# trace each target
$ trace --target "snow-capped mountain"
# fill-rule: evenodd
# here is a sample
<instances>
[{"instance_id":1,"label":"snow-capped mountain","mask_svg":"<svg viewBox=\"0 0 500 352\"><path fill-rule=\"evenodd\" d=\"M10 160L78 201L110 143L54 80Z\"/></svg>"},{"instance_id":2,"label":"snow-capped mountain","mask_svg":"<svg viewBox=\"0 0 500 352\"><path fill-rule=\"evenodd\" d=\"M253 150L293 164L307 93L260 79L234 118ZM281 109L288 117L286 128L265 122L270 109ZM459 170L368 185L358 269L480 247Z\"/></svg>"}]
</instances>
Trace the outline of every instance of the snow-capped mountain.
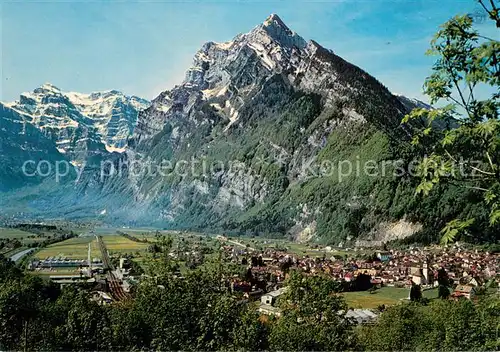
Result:
<instances>
[{"instance_id":1,"label":"snow-capped mountain","mask_svg":"<svg viewBox=\"0 0 500 352\"><path fill-rule=\"evenodd\" d=\"M152 106L140 118L135 140L139 143L161 131L168 115L188 115L199 103L208 102L226 121L225 130L234 124L238 124L240 113L248 99L258 94L265 82L276 75L281 75L296 89L306 92L313 92L322 96L326 108L341 104L345 113L355 120L370 118L368 110L372 108L377 109L377 114L383 113L390 116L397 116L406 111L405 106L401 105L393 95L371 76L333 53L312 40L308 42L287 27L277 15L273 14L248 33L238 35L231 41L223 43L207 42L195 55L192 67L188 70L184 81L173 89L162 93L152 102ZM368 103L375 99L385 104L380 105ZM358 104L364 99L368 104ZM395 121L394 128L400 121Z\"/></svg>"},{"instance_id":2,"label":"snow-capped mountain","mask_svg":"<svg viewBox=\"0 0 500 352\"><path fill-rule=\"evenodd\" d=\"M64 208L58 211L47 199L40 208L56 215L61 212L84 215L87 209L106 209L106 218L112 221L175 227L292 234L301 238L315 235L343 240L379 228L386 232L394 228L409 232L419 227L401 221L408 207L406 194L413 194L413 188L390 173L381 178L350 175L341 180L338 169L331 168L341 160L349 160L352 166L363 160L382 162L401 158L397 154L408 137L408 126L401 126L400 121L418 102L394 95L374 77L314 41L307 41L288 28L276 14L271 16L247 33L238 35L226 43L207 42L196 54L184 80L172 89L163 91L150 104L138 98L126 97L115 91L89 94L64 93L49 84L21 96L20 101L9 105L42 132L55 139L59 151L77 163L93 154L107 154L115 165L143 160L142 174L132 174L125 168L121 174L103 178L96 174L97 168L87 167L77 185L67 192L53 193L67 197ZM174 168L157 169L166 165L169 161ZM325 175L324 165L332 169Z\"/></svg>"},{"instance_id":3,"label":"snow-capped mountain","mask_svg":"<svg viewBox=\"0 0 500 352\"><path fill-rule=\"evenodd\" d=\"M149 106L149 101L133 96L127 96L116 90L86 94L73 92L64 92L52 84L46 83L32 92L22 93L18 101L5 105L25 116L24 120L36 127L55 142L59 151L68 156L75 164L81 164L86 158L95 153L115 152L124 152L128 139L134 131L137 121L138 112Z\"/></svg>"},{"instance_id":4,"label":"snow-capped mountain","mask_svg":"<svg viewBox=\"0 0 500 352\"><path fill-rule=\"evenodd\" d=\"M326 155L337 158L332 151L352 148L350 143L360 148L371 138L398 139L407 137L407 131L400 126L401 119L410 109L372 76L314 41L308 42L287 27L277 15L272 15L248 33L238 35L230 41L222 43L207 42L195 55L192 65L179 85L163 92L154 100L149 108L139 113L138 125L131 142L133 153L127 154L129 158L146 158L154 162L164 159L238 161L241 170L225 169L210 175L195 176L190 174L180 178L139 177L129 179L134 199L158 214L156 218L167 222L206 226L224 223L229 227L249 226L274 227L273 223L288 224L282 227L296 226L301 231L311 225L312 213L300 214L301 209L313 209L324 221L333 211L330 207L342 206L337 199L328 201L328 205L321 205L322 199L303 202L299 188L309 187L332 196L344 192L334 183L310 183L309 169L303 167ZM367 202L362 206L371 209L368 194L359 195L353 186L353 192L339 199L362 198ZM254 214L242 225L240 216L247 211ZM259 226L252 222L261 219ZM377 135L382 130L387 136Z\"/></svg>"},{"instance_id":5,"label":"snow-capped mountain","mask_svg":"<svg viewBox=\"0 0 500 352\"><path fill-rule=\"evenodd\" d=\"M26 121L26 115L17 112L1 103L0 104L0 192L3 192L20 187L40 182L41 178L27 176L23 169L23 164L27 161L32 160L36 161L41 160L46 160L50 162L54 162L64 160L64 156L56 148L56 144L50 139L45 136L40 130L30 123ZM32 174L32 169L29 169L27 173Z\"/></svg>"},{"instance_id":6,"label":"snow-capped mountain","mask_svg":"<svg viewBox=\"0 0 500 352\"><path fill-rule=\"evenodd\" d=\"M270 78L273 73L299 73L299 67L303 58L308 56L313 48L313 43L308 45L304 39L289 29L278 16L273 14L263 23L255 28L250 33L237 35L232 41L221 43L207 42L195 55L192 66L186 73L185 79L181 84L170 91L163 92L152 102L152 106L148 111L147 117L141 120L137 134L139 139L146 138L160 131L163 127L165 114L188 114L194 105L202 101L210 101L212 106L228 118L226 128L238 120L239 111L244 103L245 98L257 92L264 80Z\"/></svg>"}]
</instances>

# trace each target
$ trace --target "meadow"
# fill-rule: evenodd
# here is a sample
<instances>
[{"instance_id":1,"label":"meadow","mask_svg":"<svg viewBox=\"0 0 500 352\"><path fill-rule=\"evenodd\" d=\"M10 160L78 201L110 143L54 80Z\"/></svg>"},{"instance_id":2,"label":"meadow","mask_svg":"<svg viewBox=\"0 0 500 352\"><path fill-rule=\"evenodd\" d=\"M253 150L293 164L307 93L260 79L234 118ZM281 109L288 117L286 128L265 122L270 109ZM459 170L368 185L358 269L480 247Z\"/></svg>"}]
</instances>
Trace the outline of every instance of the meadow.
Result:
<instances>
[{"instance_id":1,"label":"meadow","mask_svg":"<svg viewBox=\"0 0 500 352\"><path fill-rule=\"evenodd\" d=\"M139 242L133 241L120 235L116 234L111 234L107 235L103 235L102 237L108 251L110 255L119 253L124 254L140 254L141 252L145 252L150 244L146 243ZM134 234L128 233L132 236Z\"/></svg>"},{"instance_id":2,"label":"meadow","mask_svg":"<svg viewBox=\"0 0 500 352\"><path fill-rule=\"evenodd\" d=\"M23 239L28 237L29 236L36 236L38 235L32 233L12 228L0 228L0 239L15 239L13 238L19 239Z\"/></svg>"},{"instance_id":3,"label":"meadow","mask_svg":"<svg viewBox=\"0 0 500 352\"><path fill-rule=\"evenodd\" d=\"M377 290L373 294L367 291L347 292L341 293L349 307L354 308L376 308L380 305L391 306L399 303L403 300L407 299L409 295L409 289L392 287L383 287ZM425 298L432 299L437 297L437 289L430 289L422 292Z\"/></svg>"},{"instance_id":4,"label":"meadow","mask_svg":"<svg viewBox=\"0 0 500 352\"><path fill-rule=\"evenodd\" d=\"M52 244L38 251L34 256L40 259L45 259L49 257L67 258L76 259L86 259L88 256L88 244L91 243L91 254L92 258L101 258L101 254L97 244L96 236L87 236L85 237L76 237L60 242Z\"/></svg>"},{"instance_id":5,"label":"meadow","mask_svg":"<svg viewBox=\"0 0 500 352\"><path fill-rule=\"evenodd\" d=\"M17 248L13 248L9 246L4 246L6 247L0 249L0 254L10 257L11 256L26 249L29 246L35 243L40 242L46 239L45 237L38 234L33 233L17 229L11 228L0 228L0 241L9 242L7 241L18 240L21 244L21 246Z\"/></svg>"}]
</instances>

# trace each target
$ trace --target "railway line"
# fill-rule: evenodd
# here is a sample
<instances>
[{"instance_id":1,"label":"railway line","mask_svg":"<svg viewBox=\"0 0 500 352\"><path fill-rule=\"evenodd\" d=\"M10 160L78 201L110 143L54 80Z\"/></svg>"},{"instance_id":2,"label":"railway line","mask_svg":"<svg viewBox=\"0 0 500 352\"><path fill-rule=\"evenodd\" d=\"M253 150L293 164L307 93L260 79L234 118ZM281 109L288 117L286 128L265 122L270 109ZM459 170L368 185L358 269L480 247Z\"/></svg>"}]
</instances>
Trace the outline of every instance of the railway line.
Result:
<instances>
[{"instance_id":1,"label":"railway line","mask_svg":"<svg viewBox=\"0 0 500 352\"><path fill-rule=\"evenodd\" d=\"M130 298L130 295L124 291L119 280L113 272L115 268L110 259L107 249L101 236L96 236L96 237L101 254L102 258L104 271L106 272L106 277L109 284L109 287L112 298L116 301L120 301L125 300Z\"/></svg>"}]
</instances>

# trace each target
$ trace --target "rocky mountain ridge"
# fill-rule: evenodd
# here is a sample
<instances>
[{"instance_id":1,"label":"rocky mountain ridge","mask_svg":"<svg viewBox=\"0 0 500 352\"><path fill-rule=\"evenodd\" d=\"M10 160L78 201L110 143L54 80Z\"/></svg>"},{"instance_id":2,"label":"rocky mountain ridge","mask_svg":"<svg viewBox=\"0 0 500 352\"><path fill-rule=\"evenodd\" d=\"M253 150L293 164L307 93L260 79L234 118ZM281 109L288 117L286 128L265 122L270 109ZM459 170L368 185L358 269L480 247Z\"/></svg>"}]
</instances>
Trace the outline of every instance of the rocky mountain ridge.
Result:
<instances>
[{"instance_id":1,"label":"rocky mountain ridge","mask_svg":"<svg viewBox=\"0 0 500 352\"><path fill-rule=\"evenodd\" d=\"M65 154L76 165L82 165L88 157L96 153L101 154L108 152L124 152L128 139L133 133L136 126L138 112L149 106L149 101L133 96L127 96L116 90L86 94L73 92L64 92L50 83L46 83L32 92L22 93L17 101L5 104L5 106L16 111L24 117L24 121L36 127L46 136L55 142L60 153Z\"/></svg>"},{"instance_id":2,"label":"rocky mountain ridge","mask_svg":"<svg viewBox=\"0 0 500 352\"><path fill-rule=\"evenodd\" d=\"M183 82L172 89L163 92L153 101L150 107L139 114L137 130L132 139L127 158L134 161L147 159L157 163L164 158L175 160L237 161L238 170L225 168L207 175L157 178L140 177L131 179L133 197L145 207L158 208L158 217L172 226L189 226L251 229L256 232L277 231L298 234L317 231L317 218L328 209L329 205L320 205L315 201L302 203L299 188L307 184L332 182L315 175L307 175L304 164L316 163L331 148L332 135L348 133L354 140L342 142L350 149L353 143L363 145L365 139L377 139L398 138L406 133L400 126L401 118L418 103L409 99L403 100L392 94L372 76L313 41L308 42L287 27L277 15L271 15L264 22L245 34L237 35L233 40L223 43L207 42L196 54ZM262 220L261 216L268 217L271 211L278 225L269 223L270 219ZM360 198L354 189L350 197ZM298 198L289 204L289 198ZM248 219L247 213L255 214Z\"/></svg>"},{"instance_id":3,"label":"rocky mountain ridge","mask_svg":"<svg viewBox=\"0 0 500 352\"><path fill-rule=\"evenodd\" d=\"M345 112L353 119L363 119L362 114L354 110L350 105L353 96L360 97L371 92L369 85L381 85L370 76L312 40L308 42L287 27L277 15L273 14L249 33L237 35L232 41L221 43L207 42L195 55L192 66L186 73L185 80L178 86L162 93L153 101L151 106L140 120L135 138L141 141L161 131L167 115L188 115L195 105L205 101L227 119L226 129L238 121L238 115L246 99L258 93L263 82L278 74L284 76L295 89L322 95L325 107L331 107L335 104L345 104ZM387 115L400 115L405 113L409 107L424 104L414 99L394 96L385 88L381 93L396 107L385 105ZM345 73L350 70L356 75L355 86L347 85ZM400 99L404 106L400 105Z\"/></svg>"}]
</instances>

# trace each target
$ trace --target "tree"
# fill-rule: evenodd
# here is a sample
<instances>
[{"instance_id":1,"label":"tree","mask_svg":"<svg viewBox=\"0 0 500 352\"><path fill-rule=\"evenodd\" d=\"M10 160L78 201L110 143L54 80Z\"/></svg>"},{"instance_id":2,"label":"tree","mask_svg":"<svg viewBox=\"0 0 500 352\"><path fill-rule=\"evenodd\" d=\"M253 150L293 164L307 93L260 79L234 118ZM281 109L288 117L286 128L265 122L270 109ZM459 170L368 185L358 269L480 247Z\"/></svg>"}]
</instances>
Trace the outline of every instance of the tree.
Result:
<instances>
[{"instance_id":1,"label":"tree","mask_svg":"<svg viewBox=\"0 0 500 352\"><path fill-rule=\"evenodd\" d=\"M12 350L53 349L55 339L54 336L55 332L53 328L55 319L52 308L60 292L57 286L51 283L46 283L41 279L36 277L19 275L19 277L10 279L1 283L0 288L0 337L0 345L6 349Z\"/></svg>"},{"instance_id":2,"label":"tree","mask_svg":"<svg viewBox=\"0 0 500 352\"><path fill-rule=\"evenodd\" d=\"M373 287L373 285L371 282L371 276L367 274L362 273L358 275L357 276L355 280L351 282L351 287L353 291L366 291Z\"/></svg>"},{"instance_id":3,"label":"tree","mask_svg":"<svg viewBox=\"0 0 500 352\"><path fill-rule=\"evenodd\" d=\"M196 253L189 252L186 256L186 267L192 270L196 269L198 267L204 263L204 255L200 252L194 252Z\"/></svg>"},{"instance_id":4,"label":"tree","mask_svg":"<svg viewBox=\"0 0 500 352\"><path fill-rule=\"evenodd\" d=\"M6 258L2 255L0 255L0 282L6 281L10 279L13 279L22 277L22 273L20 269L17 267L15 265L10 259Z\"/></svg>"},{"instance_id":5,"label":"tree","mask_svg":"<svg viewBox=\"0 0 500 352\"><path fill-rule=\"evenodd\" d=\"M492 298L487 300L480 301L476 304L468 300L453 301L449 300L434 300L428 305L423 305L416 303L402 304L388 308L379 318L373 326L365 326L358 330L358 335L360 342L360 350L402 350L425 351L498 350L499 343L496 329L500 324L498 305L498 298Z\"/></svg>"},{"instance_id":6,"label":"tree","mask_svg":"<svg viewBox=\"0 0 500 352\"><path fill-rule=\"evenodd\" d=\"M431 47L427 54L438 57L433 68L433 74L427 78L424 84L424 93L429 96L432 104L446 102L445 106L431 110L425 109L415 109L403 119L403 123L409 123L413 131L413 144L420 159L417 171L420 182L416 190L417 194L427 195L437 184L445 182L458 185L476 195L479 203L489 211L487 222L469 215L451 220L442 230L442 242L447 243L456 239L458 235L465 233L476 222L486 222L484 226L493 227L500 223L500 123L499 119L500 47L499 41L480 34L475 28L472 16L464 15L455 17L443 24L431 42ZM478 1L487 12L489 18L498 26L500 22L500 12L492 0L488 6L484 0ZM490 92L484 98L480 98L480 91Z\"/></svg>"},{"instance_id":7,"label":"tree","mask_svg":"<svg viewBox=\"0 0 500 352\"><path fill-rule=\"evenodd\" d=\"M147 349L150 346L152 337L151 334L152 330L145 320L145 312L141 310L139 305L132 301L130 301L125 304L116 305L110 311L110 317L112 332L112 339L113 343L112 350L129 350L140 347Z\"/></svg>"},{"instance_id":8,"label":"tree","mask_svg":"<svg viewBox=\"0 0 500 352\"><path fill-rule=\"evenodd\" d=\"M340 290L340 285L331 279L318 276L305 276L293 270L288 281L287 290L280 299L281 303L282 315L272 324L269 338L271 350L343 350L354 347L354 343L350 323L341 313L346 311L347 307L341 297L337 294Z\"/></svg>"},{"instance_id":9,"label":"tree","mask_svg":"<svg viewBox=\"0 0 500 352\"><path fill-rule=\"evenodd\" d=\"M61 295L56 303L55 308L61 312L62 318L55 330L56 345L65 350L105 350L110 348L111 336L110 324L107 310L100 306L95 301L91 301L87 292L70 288Z\"/></svg>"},{"instance_id":10,"label":"tree","mask_svg":"<svg viewBox=\"0 0 500 352\"><path fill-rule=\"evenodd\" d=\"M240 314L241 319L238 319L232 331L233 349L236 350L240 350L257 351L268 350L268 344L269 324L263 323L254 309L248 306L246 307L241 307Z\"/></svg>"},{"instance_id":11,"label":"tree","mask_svg":"<svg viewBox=\"0 0 500 352\"><path fill-rule=\"evenodd\" d=\"M452 282L449 278L448 274L444 268L440 268L438 271L438 285L439 283L438 292L438 297L444 299L448 298L450 293L449 288Z\"/></svg>"},{"instance_id":12,"label":"tree","mask_svg":"<svg viewBox=\"0 0 500 352\"><path fill-rule=\"evenodd\" d=\"M171 259L170 255L172 248L173 244L173 240L170 236L160 235L154 245L153 259L149 265L149 270L152 275L156 276L159 283L166 277L170 275L177 270L177 264Z\"/></svg>"},{"instance_id":13,"label":"tree","mask_svg":"<svg viewBox=\"0 0 500 352\"><path fill-rule=\"evenodd\" d=\"M422 295L421 286L417 284L412 284L411 288L410 289L410 300L413 301L419 301L422 299Z\"/></svg>"},{"instance_id":14,"label":"tree","mask_svg":"<svg viewBox=\"0 0 500 352\"><path fill-rule=\"evenodd\" d=\"M450 293L450 292L447 286L441 285L439 285L438 288L438 297L442 299L447 299L449 297Z\"/></svg>"},{"instance_id":15,"label":"tree","mask_svg":"<svg viewBox=\"0 0 500 352\"><path fill-rule=\"evenodd\" d=\"M284 272L284 273L288 273L290 268L293 266L293 262L291 257L289 257L285 260L280 262L279 267L280 265L280 270Z\"/></svg>"},{"instance_id":16,"label":"tree","mask_svg":"<svg viewBox=\"0 0 500 352\"><path fill-rule=\"evenodd\" d=\"M385 351L406 351L415 350L417 344L416 339L419 335L421 330L420 325L422 322L417 314L418 306L411 304L405 304L388 308L385 312L383 312L377 322L374 326L366 326L357 333L362 347L360 350Z\"/></svg>"}]
</instances>

